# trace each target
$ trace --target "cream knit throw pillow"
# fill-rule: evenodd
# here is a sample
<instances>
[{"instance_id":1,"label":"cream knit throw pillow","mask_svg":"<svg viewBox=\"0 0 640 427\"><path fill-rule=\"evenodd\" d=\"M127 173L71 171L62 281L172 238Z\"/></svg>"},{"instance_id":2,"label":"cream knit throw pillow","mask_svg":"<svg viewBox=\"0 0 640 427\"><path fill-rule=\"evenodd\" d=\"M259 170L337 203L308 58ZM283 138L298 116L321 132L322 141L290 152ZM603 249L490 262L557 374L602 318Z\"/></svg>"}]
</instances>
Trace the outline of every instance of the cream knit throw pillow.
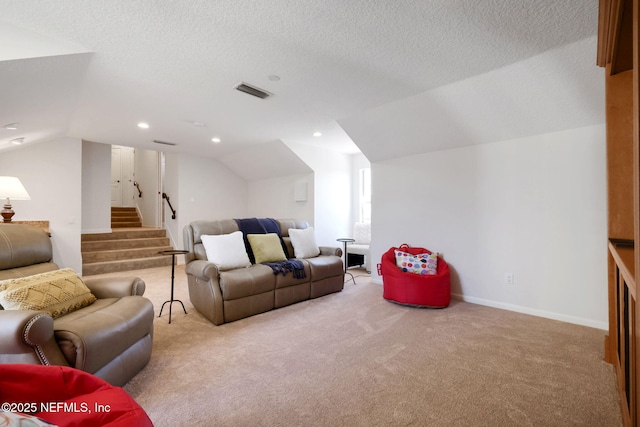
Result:
<instances>
[{"instance_id":1,"label":"cream knit throw pillow","mask_svg":"<svg viewBox=\"0 0 640 427\"><path fill-rule=\"evenodd\" d=\"M83 307L88 306L97 299L72 269L67 268L25 277L0 281L0 305L6 310L32 310L48 312L54 318L59 317Z\"/></svg>"}]
</instances>

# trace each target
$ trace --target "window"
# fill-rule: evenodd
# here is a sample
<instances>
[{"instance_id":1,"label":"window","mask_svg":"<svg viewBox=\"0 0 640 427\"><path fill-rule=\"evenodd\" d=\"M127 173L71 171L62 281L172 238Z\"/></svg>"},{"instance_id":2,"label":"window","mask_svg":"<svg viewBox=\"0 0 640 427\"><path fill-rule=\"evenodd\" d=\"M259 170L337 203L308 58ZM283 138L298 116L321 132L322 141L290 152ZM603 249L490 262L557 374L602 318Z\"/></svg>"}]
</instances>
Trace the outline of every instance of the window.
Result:
<instances>
[{"instance_id":1,"label":"window","mask_svg":"<svg viewBox=\"0 0 640 427\"><path fill-rule=\"evenodd\" d=\"M371 222L371 168L364 168L359 170L359 186L360 190L359 199L359 217L360 222Z\"/></svg>"}]
</instances>

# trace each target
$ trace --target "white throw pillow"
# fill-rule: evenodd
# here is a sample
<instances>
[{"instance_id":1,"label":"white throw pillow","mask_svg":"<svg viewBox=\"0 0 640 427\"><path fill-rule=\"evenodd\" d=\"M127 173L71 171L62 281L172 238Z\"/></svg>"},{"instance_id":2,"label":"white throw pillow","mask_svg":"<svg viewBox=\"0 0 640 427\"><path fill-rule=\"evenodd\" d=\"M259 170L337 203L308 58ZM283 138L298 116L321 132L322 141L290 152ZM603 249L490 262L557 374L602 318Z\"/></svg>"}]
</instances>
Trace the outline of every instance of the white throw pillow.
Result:
<instances>
[{"instance_id":1,"label":"white throw pillow","mask_svg":"<svg viewBox=\"0 0 640 427\"><path fill-rule=\"evenodd\" d=\"M219 270L224 271L239 268L247 267L251 265L244 243L242 231L236 231L232 233L220 235L202 235L201 238L208 260L218 266Z\"/></svg>"},{"instance_id":2,"label":"white throw pillow","mask_svg":"<svg viewBox=\"0 0 640 427\"><path fill-rule=\"evenodd\" d=\"M315 239L315 236L313 227L309 227L305 229L289 229L289 234L293 248L294 248L295 258L309 258L319 256L320 251Z\"/></svg>"}]
</instances>

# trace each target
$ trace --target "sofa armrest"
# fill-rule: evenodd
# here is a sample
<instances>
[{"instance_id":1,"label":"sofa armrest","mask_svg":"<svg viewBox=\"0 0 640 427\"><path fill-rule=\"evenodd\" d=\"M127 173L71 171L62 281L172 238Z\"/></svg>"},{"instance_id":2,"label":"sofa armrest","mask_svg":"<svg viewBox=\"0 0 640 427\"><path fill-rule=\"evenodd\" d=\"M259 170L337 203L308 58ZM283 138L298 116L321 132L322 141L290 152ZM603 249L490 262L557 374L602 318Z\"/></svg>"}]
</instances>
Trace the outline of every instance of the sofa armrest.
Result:
<instances>
[{"instance_id":1,"label":"sofa armrest","mask_svg":"<svg viewBox=\"0 0 640 427\"><path fill-rule=\"evenodd\" d=\"M218 267L213 263L203 260L194 260L196 261L189 262L186 266L186 273L194 276L199 279L206 280L213 279L217 280L219 273Z\"/></svg>"},{"instance_id":2,"label":"sofa armrest","mask_svg":"<svg viewBox=\"0 0 640 427\"><path fill-rule=\"evenodd\" d=\"M54 337L53 320L46 312L25 310L0 310L0 347L0 363L10 363L56 365L69 366L58 347Z\"/></svg>"},{"instance_id":3,"label":"sofa armrest","mask_svg":"<svg viewBox=\"0 0 640 427\"><path fill-rule=\"evenodd\" d=\"M146 286L144 281L137 277L112 277L108 278L82 278L85 284L98 299L109 298L115 298L136 295L141 296L144 294Z\"/></svg>"},{"instance_id":4,"label":"sofa armrest","mask_svg":"<svg viewBox=\"0 0 640 427\"><path fill-rule=\"evenodd\" d=\"M342 257L343 253L343 251L341 248L337 247L319 246L320 251L320 255L334 255L340 257Z\"/></svg>"},{"instance_id":5,"label":"sofa armrest","mask_svg":"<svg viewBox=\"0 0 640 427\"><path fill-rule=\"evenodd\" d=\"M195 260L187 264L185 270L187 275L190 300L198 312L214 324L217 325L224 323L224 315L223 296L220 288L218 267L214 264L205 260Z\"/></svg>"}]
</instances>

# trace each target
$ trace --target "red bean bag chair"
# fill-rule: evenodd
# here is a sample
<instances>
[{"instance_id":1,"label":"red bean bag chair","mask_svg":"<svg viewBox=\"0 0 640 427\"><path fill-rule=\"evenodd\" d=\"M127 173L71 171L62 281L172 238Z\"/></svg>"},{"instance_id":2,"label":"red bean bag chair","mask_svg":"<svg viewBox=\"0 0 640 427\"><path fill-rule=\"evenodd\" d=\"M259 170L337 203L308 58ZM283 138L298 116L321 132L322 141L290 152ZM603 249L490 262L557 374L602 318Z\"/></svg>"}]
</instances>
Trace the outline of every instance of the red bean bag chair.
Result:
<instances>
[{"instance_id":1,"label":"red bean bag chair","mask_svg":"<svg viewBox=\"0 0 640 427\"><path fill-rule=\"evenodd\" d=\"M73 368L62 366L50 366L19 364L0 364L0 411L32 415L60 427L82 426L93 427L98 426L121 427L154 427L147 414L124 389L114 386L91 374Z\"/></svg>"},{"instance_id":2,"label":"red bean bag chair","mask_svg":"<svg viewBox=\"0 0 640 427\"><path fill-rule=\"evenodd\" d=\"M433 254L428 249L417 247L410 247L402 244L399 248L393 247L383 254L379 271L383 279L383 296L386 300L405 305L434 308L443 308L448 306L450 302L450 270L448 265L441 257L437 256L437 267L434 274L430 274L425 265L416 269L408 268L401 269L396 262L396 250L404 252L406 258L414 258L410 255ZM433 258L428 261L433 262ZM421 260L417 260L419 264Z\"/></svg>"}]
</instances>

